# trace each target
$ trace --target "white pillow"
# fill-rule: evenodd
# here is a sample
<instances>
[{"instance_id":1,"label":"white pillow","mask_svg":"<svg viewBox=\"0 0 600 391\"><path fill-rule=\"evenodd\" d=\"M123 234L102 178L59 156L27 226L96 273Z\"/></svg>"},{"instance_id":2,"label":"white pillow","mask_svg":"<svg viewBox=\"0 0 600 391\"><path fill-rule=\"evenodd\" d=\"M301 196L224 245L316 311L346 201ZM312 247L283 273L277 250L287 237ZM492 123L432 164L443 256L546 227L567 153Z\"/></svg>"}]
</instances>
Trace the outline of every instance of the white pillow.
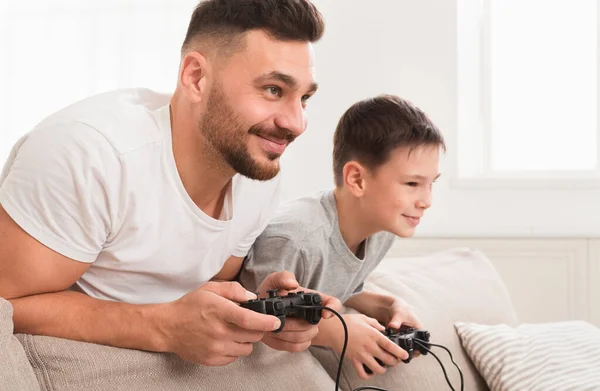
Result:
<instances>
[{"instance_id":1,"label":"white pillow","mask_svg":"<svg viewBox=\"0 0 600 391\"><path fill-rule=\"evenodd\" d=\"M553 323L523 324L514 328L504 324L491 326L472 323L456 322L455 327L465 350L492 391L532 391L571 390L575 391L600 390L600 329L584 321L570 321Z\"/></svg>"}]
</instances>

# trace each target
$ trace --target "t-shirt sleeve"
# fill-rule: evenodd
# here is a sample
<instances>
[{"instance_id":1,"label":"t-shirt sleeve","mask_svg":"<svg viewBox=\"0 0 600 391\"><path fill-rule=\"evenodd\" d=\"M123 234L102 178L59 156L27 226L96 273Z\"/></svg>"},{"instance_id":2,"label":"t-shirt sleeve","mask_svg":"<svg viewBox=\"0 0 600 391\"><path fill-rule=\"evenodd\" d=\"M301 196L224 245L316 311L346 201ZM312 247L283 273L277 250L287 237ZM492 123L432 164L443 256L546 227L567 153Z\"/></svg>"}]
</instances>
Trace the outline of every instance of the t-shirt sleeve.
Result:
<instances>
[{"instance_id":1,"label":"t-shirt sleeve","mask_svg":"<svg viewBox=\"0 0 600 391\"><path fill-rule=\"evenodd\" d=\"M303 254L293 241L285 237L260 235L257 239L245 259L239 278L241 284L248 290L255 290L268 275L275 272L288 271L294 274L299 282L303 280L305 267Z\"/></svg>"},{"instance_id":2,"label":"t-shirt sleeve","mask_svg":"<svg viewBox=\"0 0 600 391\"><path fill-rule=\"evenodd\" d=\"M354 289L353 294L357 294L363 291L364 287L364 282L361 283Z\"/></svg>"},{"instance_id":3,"label":"t-shirt sleeve","mask_svg":"<svg viewBox=\"0 0 600 391\"><path fill-rule=\"evenodd\" d=\"M232 255L238 257L245 257L257 238L264 230L270 221L280 202L282 189L281 178L279 174L276 178L272 179L273 183L273 191L271 192L271 196L264 200L262 206L256 226L237 246Z\"/></svg>"},{"instance_id":4,"label":"t-shirt sleeve","mask_svg":"<svg viewBox=\"0 0 600 391\"><path fill-rule=\"evenodd\" d=\"M121 181L121 166L119 156L108 141L96 130L78 121L64 124L48 126L35 130L21 139L14 147L5 166L0 183L0 203L13 220L30 235L49 248L71 259L89 263L94 261L118 222L119 185Z\"/></svg>"}]
</instances>

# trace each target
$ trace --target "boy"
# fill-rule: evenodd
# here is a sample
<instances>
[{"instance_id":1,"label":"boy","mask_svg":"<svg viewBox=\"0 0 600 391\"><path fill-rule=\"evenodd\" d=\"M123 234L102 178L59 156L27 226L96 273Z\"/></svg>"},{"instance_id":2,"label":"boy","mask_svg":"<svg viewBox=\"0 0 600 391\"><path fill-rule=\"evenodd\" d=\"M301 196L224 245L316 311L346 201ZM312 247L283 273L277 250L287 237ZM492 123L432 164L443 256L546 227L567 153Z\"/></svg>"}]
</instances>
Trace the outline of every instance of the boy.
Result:
<instances>
[{"instance_id":1,"label":"boy","mask_svg":"<svg viewBox=\"0 0 600 391\"><path fill-rule=\"evenodd\" d=\"M341 117L334 135L333 167L335 180L334 189L283 204L262 234L257 238L239 276L241 284L252 291L270 273L281 270L288 270L294 273L301 286L334 296L347 306L362 314L344 314L349 333L349 342L346 354L360 377L366 379L372 376L364 372L363 363L376 374L385 373L385 367L378 364L375 358L390 366L407 357L407 353L384 337L380 331L387 327L398 329L403 324L420 328L422 326L407 304L392 297L362 290L364 280L386 255L397 236L406 238L413 236L420 219L431 204L432 183L439 177L439 161L441 151L445 150L445 142L438 129L424 113L409 102L396 96L384 95L354 103ZM333 318L319 322L319 334L312 341L313 345L329 347L340 353L342 348L344 333L339 319Z\"/></svg>"}]
</instances>

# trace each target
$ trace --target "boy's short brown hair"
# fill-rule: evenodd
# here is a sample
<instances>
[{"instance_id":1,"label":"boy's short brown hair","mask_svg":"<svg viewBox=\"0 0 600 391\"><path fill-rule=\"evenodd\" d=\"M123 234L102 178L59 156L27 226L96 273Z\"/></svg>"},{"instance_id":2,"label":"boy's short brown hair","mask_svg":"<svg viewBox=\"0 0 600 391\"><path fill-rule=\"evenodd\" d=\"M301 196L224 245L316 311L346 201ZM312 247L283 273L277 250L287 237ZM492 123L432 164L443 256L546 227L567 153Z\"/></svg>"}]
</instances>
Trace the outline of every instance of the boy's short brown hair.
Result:
<instances>
[{"instance_id":1,"label":"boy's short brown hair","mask_svg":"<svg viewBox=\"0 0 600 391\"><path fill-rule=\"evenodd\" d=\"M341 117L334 134L333 166L335 183L339 188L343 183L343 167L350 161L357 161L373 171L388 161L393 150L400 147L409 147L411 150L420 146L437 146L445 150L445 142L438 128L428 117L425 113L410 102L394 95L381 95L376 97L363 100L352 105Z\"/></svg>"}]
</instances>

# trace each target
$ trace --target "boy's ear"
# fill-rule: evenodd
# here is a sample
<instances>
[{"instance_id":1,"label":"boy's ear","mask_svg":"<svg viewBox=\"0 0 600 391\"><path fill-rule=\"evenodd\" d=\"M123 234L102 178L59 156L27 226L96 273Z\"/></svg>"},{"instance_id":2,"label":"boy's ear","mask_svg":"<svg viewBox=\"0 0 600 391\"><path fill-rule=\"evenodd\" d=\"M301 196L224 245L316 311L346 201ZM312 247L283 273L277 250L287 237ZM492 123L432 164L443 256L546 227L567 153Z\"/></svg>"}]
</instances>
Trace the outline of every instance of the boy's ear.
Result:
<instances>
[{"instance_id":1,"label":"boy's ear","mask_svg":"<svg viewBox=\"0 0 600 391\"><path fill-rule=\"evenodd\" d=\"M356 197L363 197L366 187L366 168L359 163L355 161L350 161L345 164L343 170L343 178L345 187Z\"/></svg>"}]
</instances>

